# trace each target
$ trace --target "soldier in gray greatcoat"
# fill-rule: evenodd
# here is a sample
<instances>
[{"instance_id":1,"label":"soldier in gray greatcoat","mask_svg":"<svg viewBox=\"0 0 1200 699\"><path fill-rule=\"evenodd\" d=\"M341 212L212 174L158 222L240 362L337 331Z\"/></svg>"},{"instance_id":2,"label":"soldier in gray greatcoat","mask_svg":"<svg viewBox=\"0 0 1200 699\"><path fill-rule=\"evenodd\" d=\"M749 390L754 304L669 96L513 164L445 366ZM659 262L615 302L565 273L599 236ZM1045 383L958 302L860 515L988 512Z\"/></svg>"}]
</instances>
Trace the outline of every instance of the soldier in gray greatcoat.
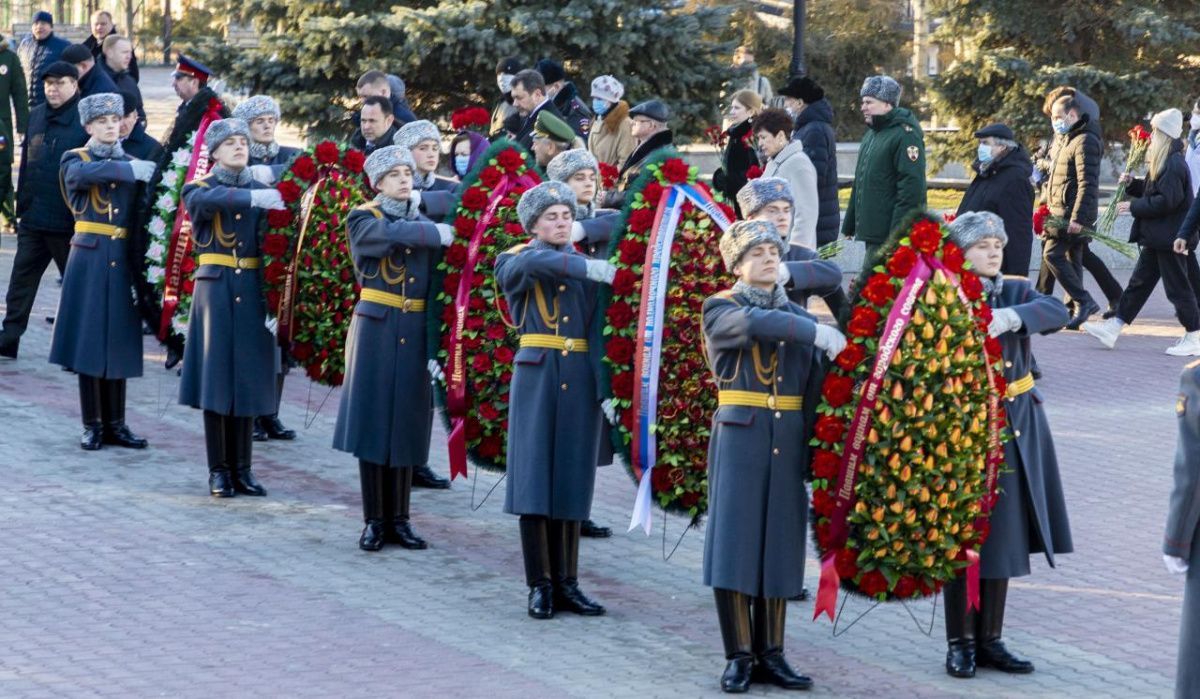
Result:
<instances>
[{"instance_id":1,"label":"soldier in gray greatcoat","mask_svg":"<svg viewBox=\"0 0 1200 699\"><path fill-rule=\"evenodd\" d=\"M427 372L425 301L442 247L453 241L452 228L421 216L410 195L415 167L409 149L390 145L372 152L363 167L378 196L371 202L352 210L346 221L354 267L363 292L355 310L346 345L346 369L333 446L358 457L365 525L358 544L363 550L377 551L386 543L397 543L408 549L425 549L427 543L412 531L409 521L413 468L427 464L430 443L432 390ZM441 375L435 363L428 372Z\"/></svg>"},{"instance_id":2,"label":"soldier in gray greatcoat","mask_svg":"<svg viewBox=\"0 0 1200 699\"><path fill-rule=\"evenodd\" d=\"M1200 535L1200 464L1200 360L1186 366L1182 373L1176 407L1179 434L1176 452L1174 479L1163 546L1164 562L1171 574L1187 574L1180 632L1175 691L1176 699L1189 699L1200 695L1200 612Z\"/></svg>"},{"instance_id":3,"label":"soldier in gray greatcoat","mask_svg":"<svg viewBox=\"0 0 1200 699\"><path fill-rule=\"evenodd\" d=\"M601 615L605 610L579 590L578 573L580 523L590 517L602 413L598 390L601 339L595 321L597 283L611 283L616 269L609 261L593 260L575 251L570 240L576 196L566 183L548 181L525 192L516 208L522 225L535 239L498 255L495 274L520 335L520 347L515 356L510 398L505 512L519 516L526 577L529 586L528 613L532 618L551 618L556 610L586 615Z\"/></svg>"},{"instance_id":4,"label":"soldier in gray greatcoat","mask_svg":"<svg viewBox=\"0 0 1200 699\"><path fill-rule=\"evenodd\" d=\"M126 379L142 375L142 327L134 302L128 241L142 185L150 180L156 169L155 163L126 156L118 140L124 105L120 94L104 93L83 98L79 103L80 120L90 137L85 147L67 151L61 159L60 174L63 191L75 220L75 232L64 274L61 297L51 345L50 361L78 374L84 430L80 447L92 451L106 444L141 449L148 445L125 425Z\"/></svg>"},{"instance_id":5,"label":"soldier in gray greatcoat","mask_svg":"<svg viewBox=\"0 0 1200 699\"><path fill-rule=\"evenodd\" d=\"M796 673L785 660L783 647L786 600L802 592L809 501L805 487L809 434L823 376L820 349L834 357L847 343L836 328L818 324L813 316L789 300L777 277L788 245L770 222L738 221L725 231L719 242L725 268L738 279L733 288L710 297L704 303L702 320L708 360L719 388L718 407L713 419L708 458L709 505L703 565L703 582L713 589L728 664L720 682L725 692L746 692L753 677L789 689L809 689L813 680Z\"/></svg>"},{"instance_id":6,"label":"soldier in gray greatcoat","mask_svg":"<svg viewBox=\"0 0 1200 699\"><path fill-rule=\"evenodd\" d=\"M180 403L203 410L211 495L226 498L238 493L263 497L266 491L252 474L252 425L254 417L271 414L275 409L275 371L277 355L274 339L266 326L266 305L262 289L259 229L264 210L285 208L280 194L273 188L254 180L248 167L250 134L244 120L230 118L213 122L205 135L205 144L216 164L209 174L185 185L181 196L193 226L192 236L198 261L180 388Z\"/></svg>"},{"instance_id":7,"label":"soldier in gray greatcoat","mask_svg":"<svg viewBox=\"0 0 1200 699\"><path fill-rule=\"evenodd\" d=\"M238 104L233 111L233 116L247 122L251 137L249 149L249 169L253 178L266 185L275 185L302 151L298 148L279 145L275 138L275 133L281 117L281 112L275 100L265 95L255 95ZM278 417L278 411L288 364L284 349L279 347L279 364L276 381L276 401L275 412L269 415L257 417L254 422L253 441L282 440L294 440L296 435L295 431L285 427Z\"/></svg>"},{"instance_id":8,"label":"soldier in gray greatcoat","mask_svg":"<svg viewBox=\"0 0 1200 699\"><path fill-rule=\"evenodd\" d=\"M1006 390L1003 402L1012 438L1005 445L1005 465L998 482L998 498L990 515L990 534L980 550L980 609L977 614L968 610L965 580L963 576L944 587L948 651L945 669L954 677L974 677L976 665L1019 674L1034 672L1034 665L1009 653L1001 639L1009 578L1029 575L1031 554L1043 552L1053 568L1056 554L1072 553L1073 544L1051 431L1042 405L1042 396L1033 384L1030 336L1055 332L1065 326L1070 318L1062 302L1037 292L1024 277L1003 276L1000 272L1007 237L1002 219L992 212L973 212L961 215L950 225L950 240L960 246L982 281L993 316L987 331L1002 344Z\"/></svg>"}]
</instances>

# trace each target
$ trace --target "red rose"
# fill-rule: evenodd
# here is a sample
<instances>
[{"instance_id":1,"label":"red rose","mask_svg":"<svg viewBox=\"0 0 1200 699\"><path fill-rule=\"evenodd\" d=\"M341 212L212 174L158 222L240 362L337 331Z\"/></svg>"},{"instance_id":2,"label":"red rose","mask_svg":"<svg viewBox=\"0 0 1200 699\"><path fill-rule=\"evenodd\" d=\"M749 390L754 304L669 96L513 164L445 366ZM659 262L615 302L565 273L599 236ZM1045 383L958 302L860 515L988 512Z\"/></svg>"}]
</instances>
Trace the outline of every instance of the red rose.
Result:
<instances>
[{"instance_id":1,"label":"red rose","mask_svg":"<svg viewBox=\"0 0 1200 699\"><path fill-rule=\"evenodd\" d=\"M635 411L631 410L626 410L621 415L620 420L622 427L624 427L626 431L631 433L634 431Z\"/></svg>"},{"instance_id":2,"label":"red rose","mask_svg":"<svg viewBox=\"0 0 1200 699\"><path fill-rule=\"evenodd\" d=\"M312 364L307 367L306 372L309 378L315 382L320 382L322 375L320 364Z\"/></svg>"},{"instance_id":3,"label":"red rose","mask_svg":"<svg viewBox=\"0 0 1200 699\"><path fill-rule=\"evenodd\" d=\"M753 163L747 170L745 174L748 180L751 180L759 178L763 175L764 171L761 167Z\"/></svg>"},{"instance_id":4,"label":"red rose","mask_svg":"<svg viewBox=\"0 0 1200 699\"><path fill-rule=\"evenodd\" d=\"M695 491L685 491L680 497L680 501L683 506L687 508L694 507L699 502L700 494Z\"/></svg>"},{"instance_id":5,"label":"red rose","mask_svg":"<svg viewBox=\"0 0 1200 699\"><path fill-rule=\"evenodd\" d=\"M975 314L977 318L987 324L993 320L993 311L989 304L983 304L978 307Z\"/></svg>"},{"instance_id":6,"label":"red rose","mask_svg":"<svg viewBox=\"0 0 1200 699\"><path fill-rule=\"evenodd\" d=\"M482 433L482 427L476 418L472 417L468 417L466 421L465 431L465 435L468 442L472 442L478 439Z\"/></svg>"},{"instance_id":7,"label":"red rose","mask_svg":"<svg viewBox=\"0 0 1200 699\"><path fill-rule=\"evenodd\" d=\"M461 206L472 211L478 211L483 209L487 206L488 200L487 194L481 189L477 187L471 187L464 192L461 199Z\"/></svg>"},{"instance_id":8,"label":"red rose","mask_svg":"<svg viewBox=\"0 0 1200 699\"><path fill-rule=\"evenodd\" d=\"M872 597L887 591L888 587L887 579L877 569L864 574L859 582L859 588L865 594Z\"/></svg>"},{"instance_id":9,"label":"red rose","mask_svg":"<svg viewBox=\"0 0 1200 699\"><path fill-rule=\"evenodd\" d=\"M961 273L965 261L963 252L961 248L953 243L948 242L943 246L942 256L942 260L946 267L956 273Z\"/></svg>"},{"instance_id":10,"label":"red rose","mask_svg":"<svg viewBox=\"0 0 1200 699\"><path fill-rule=\"evenodd\" d=\"M460 237L468 238L474 233L477 223L475 220L464 216L458 216L455 220L454 226L456 234Z\"/></svg>"},{"instance_id":11,"label":"red rose","mask_svg":"<svg viewBox=\"0 0 1200 699\"><path fill-rule=\"evenodd\" d=\"M1002 346L998 339L988 336L985 340L984 346L987 356L994 361L1002 357Z\"/></svg>"},{"instance_id":12,"label":"red rose","mask_svg":"<svg viewBox=\"0 0 1200 699\"><path fill-rule=\"evenodd\" d=\"M486 421L491 422L499 419L500 415L499 411L489 402L486 401L478 406L478 413L481 418Z\"/></svg>"},{"instance_id":13,"label":"red rose","mask_svg":"<svg viewBox=\"0 0 1200 699\"><path fill-rule=\"evenodd\" d=\"M909 576L902 576L897 582L893 591L894 595L899 598L904 599L912 597L917 590L917 583L915 579Z\"/></svg>"},{"instance_id":14,"label":"red rose","mask_svg":"<svg viewBox=\"0 0 1200 699\"><path fill-rule=\"evenodd\" d=\"M343 157L342 162L343 166L350 171L356 173L362 172L365 162L365 156L363 152L356 149L348 149Z\"/></svg>"},{"instance_id":15,"label":"red rose","mask_svg":"<svg viewBox=\"0 0 1200 699\"><path fill-rule=\"evenodd\" d=\"M836 443L840 441L843 436L845 429L845 424L843 420L837 417L830 415L822 415L817 420L814 427L814 434L820 441L828 443Z\"/></svg>"},{"instance_id":16,"label":"red rose","mask_svg":"<svg viewBox=\"0 0 1200 699\"><path fill-rule=\"evenodd\" d=\"M492 362L490 356L484 352L476 355L472 358L472 367L475 372L480 373L484 373L490 371L492 367Z\"/></svg>"},{"instance_id":17,"label":"red rose","mask_svg":"<svg viewBox=\"0 0 1200 699\"><path fill-rule=\"evenodd\" d=\"M677 158L673 158L665 161L662 165L660 171L663 177L669 182L681 184L687 184L690 167L682 160Z\"/></svg>"},{"instance_id":18,"label":"red rose","mask_svg":"<svg viewBox=\"0 0 1200 699\"><path fill-rule=\"evenodd\" d=\"M664 467L652 469L651 475L653 490L656 492L664 492L673 490L674 484L670 476L668 468Z\"/></svg>"},{"instance_id":19,"label":"red rose","mask_svg":"<svg viewBox=\"0 0 1200 699\"><path fill-rule=\"evenodd\" d=\"M289 226L294 220L293 212L289 209L284 209L280 210L269 210L267 213L267 220L269 228L283 228Z\"/></svg>"},{"instance_id":20,"label":"red rose","mask_svg":"<svg viewBox=\"0 0 1200 699\"><path fill-rule=\"evenodd\" d=\"M520 154L512 147L501 152L497 157L497 163L500 168L507 172L514 173L524 165L524 160Z\"/></svg>"},{"instance_id":21,"label":"red rose","mask_svg":"<svg viewBox=\"0 0 1200 699\"><path fill-rule=\"evenodd\" d=\"M818 489L814 490L812 499L813 507L817 514L826 517L830 516L834 510L835 504L833 499L826 490Z\"/></svg>"},{"instance_id":22,"label":"red rose","mask_svg":"<svg viewBox=\"0 0 1200 699\"><path fill-rule=\"evenodd\" d=\"M639 281L639 277L631 271L627 269L619 269L616 273L612 285L613 293L618 296L629 296L633 291L635 284Z\"/></svg>"},{"instance_id":23,"label":"red rose","mask_svg":"<svg viewBox=\"0 0 1200 699\"><path fill-rule=\"evenodd\" d=\"M498 185L504 175L500 170L493 166L487 166L479 174L478 179L481 184L488 189L493 189Z\"/></svg>"},{"instance_id":24,"label":"red rose","mask_svg":"<svg viewBox=\"0 0 1200 699\"><path fill-rule=\"evenodd\" d=\"M610 325L614 328L619 330L628 327L633 320L635 313L632 307L629 303L622 301L615 301L609 307L606 313L606 317Z\"/></svg>"},{"instance_id":25,"label":"red rose","mask_svg":"<svg viewBox=\"0 0 1200 699\"><path fill-rule=\"evenodd\" d=\"M834 562L837 573L842 579L851 580L858 574L859 570L857 564L857 560L859 552L853 549L841 549L836 553Z\"/></svg>"},{"instance_id":26,"label":"red rose","mask_svg":"<svg viewBox=\"0 0 1200 699\"><path fill-rule=\"evenodd\" d=\"M284 180L277 185L277 189L285 203L291 204L298 200L302 193L301 187L291 180Z\"/></svg>"},{"instance_id":27,"label":"red rose","mask_svg":"<svg viewBox=\"0 0 1200 699\"><path fill-rule=\"evenodd\" d=\"M324 165L330 165L338 161L339 153L339 149L337 145L331 141L326 140L317 145L314 151L317 161Z\"/></svg>"},{"instance_id":28,"label":"red rose","mask_svg":"<svg viewBox=\"0 0 1200 699\"><path fill-rule=\"evenodd\" d=\"M938 224L929 220L923 220L916 223L913 228L910 237L914 248L922 253L933 254L938 250L942 239L942 233Z\"/></svg>"},{"instance_id":29,"label":"red rose","mask_svg":"<svg viewBox=\"0 0 1200 699\"><path fill-rule=\"evenodd\" d=\"M600 175L602 182L602 189L609 190L614 187L619 176L619 171L614 165L604 162L600 162Z\"/></svg>"},{"instance_id":30,"label":"red rose","mask_svg":"<svg viewBox=\"0 0 1200 699\"><path fill-rule=\"evenodd\" d=\"M639 265L644 263L647 249L646 244L633 238L629 238L621 242L618 246L618 250L621 263L627 266Z\"/></svg>"},{"instance_id":31,"label":"red rose","mask_svg":"<svg viewBox=\"0 0 1200 699\"><path fill-rule=\"evenodd\" d=\"M496 361L501 364L512 364L514 357L514 352L507 346L500 346L494 350L493 355Z\"/></svg>"},{"instance_id":32,"label":"red rose","mask_svg":"<svg viewBox=\"0 0 1200 699\"><path fill-rule=\"evenodd\" d=\"M494 435L490 435L482 438L478 447L478 452L480 456L486 459L493 460L497 459L501 454L502 444L499 436Z\"/></svg>"},{"instance_id":33,"label":"red rose","mask_svg":"<svg viewBox=\"0 0 1200 699\"><path fill-rule=\"evenodd\" d=\"M281 295L278 291L268 290L265 294L268 312L277 313L281 299Z\"/></svg>"},{"instance_id":34,"label":"red rose","mask_svg":"<svg viewBox=\"0 0 1200 699\"><path fill-rule=\"evenodd\" d=\"M658 182L649 182L642 190L643 199L650 205L652 209L658 205L665 190Z\"/></svg>"},{"instance_id":35,"label":"red rose","mask_svg":"<svg viewBox=\"0 0 1200 699\"><path fill-rule=\"evenodd\" d=\"M264 236L262 247L262 252L267 255L275 257L283 255L288 250L288 240L286 236L279 234L268 234Z\"/></svg>"},{"instance_id":36,"label":"red rose","mask_svg":"<svg viewBox=\"0 0 1200 699\"><path fill-rule=\"evenodd\" d=\"M624 371L613 375L611 381L612 392L615 397L621 399L631 399L633 392L633 373L630 371Z\"/></svg>"},{"instance_id":37,"label":"red rose","mask_svg":"<svg viewBox=\"0 0 1200 699\"><path fill-rule=\"evenodd\" d=\"M1032 222L1033 228L1035 233L1040 236L1044 234L1045 222L1052 215L1047 205L1043 204L1033 213Z\"/></svg>"},{"instance_id":38,"label":"red rose","mask_svg":"<svg viewBox=\"0 0 1200 699\"><path fill-rule=\"evenodd\" d=\"M485 332L486 337L490 340L497 341L504 339L507 333L506 329L503 325L495 324L488 327ZM498 349L496 353L500 353Z\"/></svg>"},{"instance_id":39,"label":"red rose","mask_svg":"<svg viewBox=\"0 0 1200 699\"><path fill-rule=\"evenodd\" d=\"M822 395L831 407L837 408L848 403L852 395L854 386L854 381L849 377L831 373L825 379L822 390Z\"/></svg>"},{"instance_id":40,"label":"red rose","mask_svg":"<svg viewBox=\"0 0 1200 699\"><path fill-rule=\"evenodd\" d=\"M993 376L994 390L996 394L1003 396L1006 394L1007 382L1003 376L997 374Z\"/></svg>"},{"instance_id":41,"label":"red rose","mask_svg":"<svg viewBox=\"0 0 1200 699\"><path fill-rule=\"evenodd\" d=\"M606 354L610 360L619 365L624 365L628 364L632 361L634 348L633 341L628 338L622 337L614 337L607 342L605 346Z\"/></svg>"},{"instance_id":42,"label":"red rose","mask_svg":"<svg viewBox=\"0 0 1200 699\"><path fill-rule=\"evenodd\" d=\"M819 479L829 480L837 477L840 469L840 462L841 458L834 452L822 449L819 449L814 452L811 465L813 477Z\"/></svg>"},{"instance_id":43,"label":"red rose","mask_svg":"<svg viewBox=\"0 0 1200 699\"><path fill-rule=\"evenodd\" d=\"M874 310L867 307L859 306L854 309L847 327L849 334L860 337L873 337L877 333L880 320L880 315Z\"/></svg>"},{"instance_id":44,"label":"red rose","mask_svg":"<svg viewBox=\"0 0 1200 699\"><path fill-rule=\"evenodd\" d=\"M628 217L628 227L631 233L640 234L646 233L650 229L654 222L655 216L655 209L651 208L644 208L631 211Z\"/></svg>"},{"instance_id":45,"label":"red rose","mask_svg":"<svg viewBox=\"0 0 1200 699\"><path fill-rule=\"evenodd\" d=\"M294 175L306 181L312 181L315 177L317 173L317 168L315 163L311 157L307 155L300 155L293 163L290 169Z\"/></svg>"},{"instance_id":46,"label":"red rose","mask_svg":"<svg viewBox=\"0 0 1200 699\"><path fill-rule=\"evenodd\" d=\"M828 522L816 525L815 529L816 537L819 549L824 550L831 548L833 540L832 532Z\"/></svg>"},{"instance_id":47,"label":"red rose","mask_svg":"<svg viewBox=\"0 0 1200 699\"><path fill-rule=\"evenodd\" d=\"M281 282L283 278L287 273L287 269L282 262L277 261L270 264L265 268L264 277L267 283L271 285L276 285Z\"/></svg>"},{"instance_id":48,"label":"red rose","mask_svg":"<svg viewBox=\"0 0 1200 699\"><path fill-rule=\"evenodd\" d=\"M896 277L907 277L917 262L917 257L915 252L912 248L906 247L899 247L893 254L887 264L887 271Z\"/></svg>"},{"instance_id":49,"label":"red rose","mask_svg":"<svg viewBox=\"0 0 1200 699\"><path fill-rule=\"evenodd\" d=\"M180 265L180 270L183 275L188 275L195 271L197 266L196 259L191 255L187 255L182 261Z\"/></svg>"},{"instance_id":50,"label":"red rose","mask_svg":"<svg viewBox=\"0 0 1200 699\"><path fill-rule=\"evenodd\" d=\"M836 363L844 370L848 372L851 371L860 364L865 357L865 350L862 344L858 343L850 342L836 358Z\"/></svg>"},{"instance_id":51,"label":"red rose","mask_svg":"<svg viewBox=\"0 0 1200 699\"><path fill-rule=\"evenodd\" d=\"M983 290L982 283L976 274L972 273L967 273L962 275L960 280L962 289L967 298L972 301L978 300L982 296Z\"/></svg>"},{"instance_id":52,"label":"red rose","mask_svg":"<svg viewBox=\"0 0 1200 699\"><path fill-rule=\"evenodd\" d=\"M291 349L291 354L293 358L302 363L308 359L313 355L313 349L311 343L295 342Z\"/></svg>"},{"instance_id":53,"label":"red rose","mask_svg":"<svg viewBox=\"0 0 1200 699\"><path fill-rule=\"evenodd\" d=\"M445 262L456 269L463 267L467 260L468 252L466 246L456 243L447 248L445 254Z\"/></svg>"},{"instance_id":54,"label":"red rose","mask_svg":"<svg viewBox=\"0 0 1200 699\"><path fill-rule=\"evenodd\" d=\"M448 273L444 278L442 287L444 292L452 295L456 294L460 282L461 276L456 273Z\"/></svg>"},{"instance_id":55,"label":"red rose","mask_svg":"<svg viewBox=\"0 0 1200 699\"><path fill-rule=\"evenodd\" d=\"M883 306L895 298L897 292L892 280L888 275L880 273L876 273L869 278L862 291L862 296L876 306Z\"/></svg>"}]
</instances>

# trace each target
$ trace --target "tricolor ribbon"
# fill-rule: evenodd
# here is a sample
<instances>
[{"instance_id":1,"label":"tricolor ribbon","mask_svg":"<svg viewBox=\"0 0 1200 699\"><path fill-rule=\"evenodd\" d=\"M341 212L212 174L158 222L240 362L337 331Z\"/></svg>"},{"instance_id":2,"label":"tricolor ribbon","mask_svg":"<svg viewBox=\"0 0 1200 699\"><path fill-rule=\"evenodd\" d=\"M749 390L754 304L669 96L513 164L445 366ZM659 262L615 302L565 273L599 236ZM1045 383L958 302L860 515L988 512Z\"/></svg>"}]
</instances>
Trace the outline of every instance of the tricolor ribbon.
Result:
<instances>
[{"instance_id":1,"label":"tricolor ribbon","mask_svg":"<svg viewBox=\"0 0 1200 699\"><path fill-rule=\"evenodd\" d=\"M640 526L648 535L651 529L652 495L652 473L657 457L656 425L665 305L670 275L672 246L684 204L689 201L713 219L722 231L731 225L726 216L707 193L690 185L675 185L664 191L656 207L656 213L647 248L647 260L643 266L642 295L635 346L634 373L637 379L630 409L635 415L631 456L633 470L640 473L639 484L629 526L629 532Z\"/></svg>"},{"instance_id":2,"label":"tricolor ribbon","mask_svg":"<svg viewBox=\"0 0 1200 699\"><path fill-rule=\"evenodd\" d=\"M180 201L172 229L165 266L162 306L158 339L163 342L170 336L173 317L179 304L183 278L182 264L192 250L191 223L184 203ZM204 143L204 137L211 123L220 118L220 104L213 101L202 117L196 131L192 153L184 179L185 184L207 174L210 166L210 155Z\"/></svg>"}]
</instances>

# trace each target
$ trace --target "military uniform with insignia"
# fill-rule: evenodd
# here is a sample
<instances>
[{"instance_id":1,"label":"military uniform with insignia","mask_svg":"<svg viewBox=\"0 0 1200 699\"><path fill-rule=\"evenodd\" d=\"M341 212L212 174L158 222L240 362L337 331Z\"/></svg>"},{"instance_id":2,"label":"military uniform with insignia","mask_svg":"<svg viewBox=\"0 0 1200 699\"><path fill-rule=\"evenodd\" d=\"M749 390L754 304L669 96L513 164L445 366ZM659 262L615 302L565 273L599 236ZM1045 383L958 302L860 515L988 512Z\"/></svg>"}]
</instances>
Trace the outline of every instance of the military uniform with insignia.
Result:
<instances>
[{"instance_id":1,"label":"military uniform with insignia","mask_svg":"<svg viewBox=\"0 0 1200 699\"><path fill-rule=\"evenodd\" d=\"M1175 693L1176 699L1189 699L1200 696L1200 612L1200 360L1186 366L1180 378L1180 391L1176 404L1178 435L1174 473L1174 485L1170 499L1163 551L1169 569L1177 573L1186 573L1183 608L1180 631Z\"/></svg>"},{"instance_id":2,"label":"military uniform with insignia","mask_svg":"<svg viewBox=\"0 0 1200 699\"><path fill-rule=\"evenodd\" d=\"M29 120L29 105L24 73L17 55L0 37L0 140L0 205L0 218L9 230L15 225L14 194L12 172L16 142L15 133L24 133ZM12 116L16 116L15 129Z\"/></svg>"}]
</instances>

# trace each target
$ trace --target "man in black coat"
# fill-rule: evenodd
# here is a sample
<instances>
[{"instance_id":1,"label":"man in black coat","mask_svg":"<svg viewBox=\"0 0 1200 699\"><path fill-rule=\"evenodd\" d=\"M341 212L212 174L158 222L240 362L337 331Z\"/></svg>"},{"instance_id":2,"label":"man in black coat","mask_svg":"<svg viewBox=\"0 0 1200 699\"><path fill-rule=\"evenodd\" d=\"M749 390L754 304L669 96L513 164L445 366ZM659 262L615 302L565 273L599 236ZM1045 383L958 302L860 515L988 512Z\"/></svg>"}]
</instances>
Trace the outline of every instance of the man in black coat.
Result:
<instances>
[{"instance_id":1,"label":"man in black coat","mask_svg":"<svg viewBox=\"0 0 1200 699\"><path fill-rule=\"evenodd\" d=\"M817 175L817 188L819 204L816 232L818 247L836 241L840 230L840 206L838 196L837 142L833 125L833 110L825 95L823 88L809 77L792 78L778 93L785 98L785 105L789 112L794 114L796 126L791 138L802 143L804 152L812 162Z\"/></svg>"},{"instance_id":2,"label":"man in black coat","mask_svg":"<svg viewBox=\"0 0 1200 699\"><path fill-rule=\"evenodd\" d=\"M144 122L146 118L141 93L136 79L129 70L133 56L132 42L126 37L114 34L107 37L102 44L102 58L98 62L98 67L105 72L117 87L117 91L123 93L129 93L137 96L137 109L140 119Z\"/></svg>"},{"instance_id":3,"label":"man in black coat","mask_svg":"<svg viewBox=\"0 0 1200 699\"><path fill-rule=\"evenodd\" d=\"M536 69L543 77L546 84L546 91L562 118L569 124L577 136L586 139L589 132L593 115L591 111L579 96L578 90L572 82L566 79L565 72L561 64L545 57L537 62Z\"/></svg>"},{"instance_id":4,"label":"man in black coat","mask_svg":"<svg viewBox=\"0 0 1200 699\"><path fill-rule=\"evenodd\" d=\"M62 52L71 43L66 39L56 36L54 32L53 17L50 12L42 10L34 14L31 25L31 33L20 41L17 52L24 70L29 93L29 105L31 109L45 102L41 77L49 65L59 60Z\"/></svg>"},{"instance_id":5,"label":"man in black coat","mask_svg":"<svg viewBox=\"0 0 1200 699\"><path fill-rule=\"evenodd\" d=\"M101 61L104 40L109 36L119 34L111 14L103 10L97 10L91 16L91 34L84 40L83 45L89 49L97 62ZM131 49L131 55L128 70L135 83L139 82L140 78L137 60Z\"/></svg>"},{"instance_id":6,"label":"man in black coat","mask_svg":"<svg viewBox=\"0 0 1200 699\"><path fill-rule=\"evenodd\" d=\"M168 158L186 144L192 133L197 130L204 115L214 102L217 107L220 118L228 118L230 114L229 110L219 99L216 93L206 84L213 73L210 69L180 53L176 68L172 75L174 90L181 100L171 127L163 138L164 156Z\"/></svg>"},{"instance_id":7,"label":"man in black coat","mask_svg":"<svg viewBox=\"0 0 1200 699\"><path fill-rule=\"evenodd\" d=\"M667 124L672 116L669 107L660 100L653 99L637 105L630 110L629 115L632 122L632 133L637 145L620 169L616 189L604 193L602 200L602 208L622 209L625 202L625 194L639 176L642 168L657 151L666 148L673 148L673 135Z\"/></svg>"},{"instance_id":8,"label":"man in black coat","mask_svg":"<svg viewBox=\"0 0 1200 699\"><path fill-rule=\"evenodd\" d=\"M74 66L79 74L78 89L81 98L103 93L118 93L118 87L109 75L99 66L89 50L83 44L72 44L62 51L61 60Z\"/></svg>"},{"instance_id":9,"label":"man in black coat","mask_svg":"<svg viewBox=\"0 0 1200 699\"><path fill-rule=\"evenodd\" d=\"M78 110L78 74L75 67L61 60L49 65L40 77L45 101L32 110L22 149L17 193L18 243L6 298L6 312L0 337L0 356L16 359L21 335L25 331L41 278L52 260L62 273L69 253L69 242L74 229L74 218L64 199L59 179L59 163L65 151L83 146L89 138L80 121Z\"/></svg>"},{"instance_id":10,"label":"man in black coat","mask_svg":"<svg viewBox=\"0 0 1200 699\"><path fill-rule=\"evenodd\" d=\"M968 188L956 213L960 215L969 212L987 211L997 214L1003 220L1008 240L1001 269L1002 274L1028 277L1033 237L1032 225L1034 190L1031 180L1032 164L1028 154L1016 141L1012 130L1004 124L990 124L974 134L980 141L973 167L977 173Z\"/></svg>"},{"instance_id":11,"label":"man in black coat","mask_svg":"<svg viewBox=\"0 0 1200 699\"><path fill-rule=\"evenodd\" d=\"M521 71L514 76L510 93L514 104L522 119L520 128L515 132L515 140L527 149L532 149L533 133L539 113L547 111L562 120L563 116L555 106L553 101L548 95L545 80L537 70L528 69Z\"/></svg>"},{"instance_id":12,"label":"man in black coat","mask_svg":"<svg viewBox=\"0 0 1200 699\"><path fill-rule=\"evenodd\" d=\"M365 98L359 112L358 128L350 139L351 146L362 151L366 156L383 147L393 145L394 136L399 127L395 122L390 100L386 97L376 95Z\"/></svg>"}]
</instances>

